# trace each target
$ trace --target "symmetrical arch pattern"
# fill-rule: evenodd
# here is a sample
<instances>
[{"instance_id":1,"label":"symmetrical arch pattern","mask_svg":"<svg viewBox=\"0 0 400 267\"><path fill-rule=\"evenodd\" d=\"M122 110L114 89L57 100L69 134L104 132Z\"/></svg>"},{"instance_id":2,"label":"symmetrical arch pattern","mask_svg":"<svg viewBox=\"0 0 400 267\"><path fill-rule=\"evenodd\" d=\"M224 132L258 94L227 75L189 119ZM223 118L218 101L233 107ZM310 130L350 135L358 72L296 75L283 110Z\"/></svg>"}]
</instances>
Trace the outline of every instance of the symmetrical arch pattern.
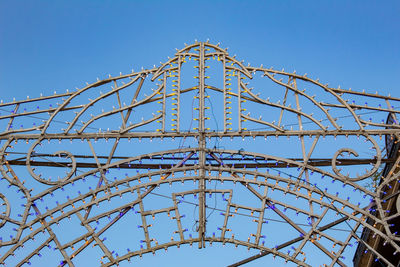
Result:
<instances>
[{"instance_id":1,"label":"symmetrical arch pattern","mask_svg":"<svg viewBox=\"0 0 400 267\"><path fill-rule=\"evenodd\" d=\"M398 234L392 230L394 221L399 215L395 207L398 194L390 194L399 182L397 169L400 159L392 156L386 142L396 148L400 127L397 120L399 98L330 87L306 76L270 68L246 66L217 45L197 41L177 51L174 57L157 67L99 80L75 91L0 104L1 178L0 264L21 266L33 262L52 247L59 258L56 264L73 266L85 252L99 255L99 263L104 266L118 265L142 255L174 247L196 244L201 248L213 243L230 244L258 251L257 255L232 266L260 258L277 257L299 266L349 266L356 247L361 243L372 259L389 266L394 266L385 256L362 239L362 230L366 229L396 253L400 251ZM119 234L119 243L126 237L127 250L122 251L110 238ZM74 233L67 236L58 228L59 223ZM138 225L137 229L127 229L127 222ZM382 167L384 163L389 169L383 176ZM173 222L166 226L166 218Z\"/></svg>"}]
</instances>

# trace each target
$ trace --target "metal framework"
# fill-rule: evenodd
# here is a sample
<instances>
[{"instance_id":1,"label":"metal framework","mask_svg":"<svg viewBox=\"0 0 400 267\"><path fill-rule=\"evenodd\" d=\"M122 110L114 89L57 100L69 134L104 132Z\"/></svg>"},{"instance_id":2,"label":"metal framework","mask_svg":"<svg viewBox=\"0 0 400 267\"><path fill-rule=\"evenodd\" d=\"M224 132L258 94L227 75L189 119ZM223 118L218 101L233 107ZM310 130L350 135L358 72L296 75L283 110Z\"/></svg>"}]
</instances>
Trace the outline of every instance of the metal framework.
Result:
<instances>
[{"instance_id":1,"label":"metal framework","mask_svg":"<svg viewBox=\"0 0 400 267\"><path fill-rule=\"evenodd\" d=\"M299 266L314 266L318 258L327 266L345 266L358 243L365 243L361 238L361 229L367 229L397 253L400 249L398 232L393 232L391 220L398 216L398 211L392 211L397 199L397 193L387 194L389 188L398 187L397 167L400 159L385 156L384 140L399 140L399 127L396 117L399 98L330 87L306 76L270 68L246 66L217 45L206 42L197 42L177 51L174 57L157 67L99 80L80 89L0 104L0 131L1 190L2 212L0 216L0 264L21 266L43 256L50 247L60 258L57 264L72 266L86 250L99 249L101 266L112 266L158 250L195 244L200 248L217 243L245 247L256 252L254 256L232 265L237 266L256 259L265 260L271 256ZM121 241L128 233L124 220L138 221L138 236L130 236L129 240L138 239L130 249L116 253L116 243L108 242L105 235L114 229L119 229ZM395 266L366 243L366 252L375 260L389 266ZM166 215L173 223L171 233L153 232L165 223ZM385 162L393 166L386 178L380 176L380 168ZM71 238L57 228L57 224L67 223ZM194 207L196 211L192 216L184 205ZM277 231L283 232L281 240L273 233ZM164 201L152 201L157 197L164 196ZM189 68L195 71L192 79Z\"/></svg>"}]
</instances>

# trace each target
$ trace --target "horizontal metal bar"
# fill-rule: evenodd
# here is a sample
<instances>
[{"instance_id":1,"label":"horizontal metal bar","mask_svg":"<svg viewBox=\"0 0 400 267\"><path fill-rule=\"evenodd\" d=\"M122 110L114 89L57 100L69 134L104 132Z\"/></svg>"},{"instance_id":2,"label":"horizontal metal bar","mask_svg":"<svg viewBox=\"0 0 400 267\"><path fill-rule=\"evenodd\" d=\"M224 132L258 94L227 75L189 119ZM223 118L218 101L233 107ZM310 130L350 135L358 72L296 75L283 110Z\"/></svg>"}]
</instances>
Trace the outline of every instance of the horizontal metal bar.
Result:
<instances>
[{"instance_id":1,"label":"horizontal metal bar","mask_svg":"<svg viewBox=\"0 0 400 267\"><path fill-rule=\"evenodd\" d=\"M272 162L270 163L224 163L224 167L237 168L245 168L249 169L262 168L282 168L299 167L296 165L284 162L280 162L276 163ZM160 163L150 164L124 163L110 168L133 169L171 169L171 164ZM343 159L338 161L336 165L346 166L347 165L364 165L377 163L375 159ZM34 161L30 161L31 166L63 167L70 167L70 162L59 161L55 162ZM333 162L329 159L321 160L322 159L315 160L311 159L307 161L307 165L312 166L331 166ZM82 168L98 168L97 163L76 162L76 166ZM16 160L10 160L6 162L10 165L25 166L27 161ZM382 159L382 163L392 163L395 161L392 159ZM217 162L214 164L206 164L206 166L215 167L222 166ZM197 166L192 164L185 164L186 167L191 166ZM100 164L101 166L105 166L107 164ZM178 160L177 158L174 159Z\"/></svg>"},{"instance_id":2,"label":"horizontal metal bar","mask_svg":"<svg viewBox=\"0 0 400 267\"><path fill-rule=\"evenodd\" d=\"M218 132L214 131L210 132L205 132L204 134L206 138L211 138L215 137L219 138L242 137L266 137L295 136L293 137L302 136L323 136L321 137L330 136L352 136L373 135L377 136L394 135L399 133L399 129L384 129L368 130L361 132L358 130L338 130L328 131L320 130L298 131L286 131L282 132L278 131L264 131L256 130L229 132ZM0 140L6 140L12 138L16 140L19 139L25 140L26 139L38 139L42 138L47 139L92 139L107 139L118 138L122 139L137 138L167 138L190 137L198 137L199 132L189 132L167 132L163 133L147 132L131 132L123 134L116 132L108 132L86 133L75 134L71 133L67 134L62 133L54 134L7 134L7 132L0 134Z\"/></svg>"}]
</instances>

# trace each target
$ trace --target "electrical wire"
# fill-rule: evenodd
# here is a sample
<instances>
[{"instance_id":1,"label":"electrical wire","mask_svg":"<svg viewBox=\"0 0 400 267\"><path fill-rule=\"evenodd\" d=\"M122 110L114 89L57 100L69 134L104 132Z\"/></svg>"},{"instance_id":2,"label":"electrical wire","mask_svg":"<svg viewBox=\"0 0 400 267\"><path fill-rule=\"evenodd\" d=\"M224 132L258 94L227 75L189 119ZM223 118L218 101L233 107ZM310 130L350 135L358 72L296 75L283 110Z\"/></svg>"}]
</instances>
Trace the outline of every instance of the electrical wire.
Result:
<instances>
[{"instance_id":1,"label":"electrical wire","mask_svg":"<svg viewBox=\"0 0 400 267\"><path fill-rule=\"evenodd\" d=\"M283 220L279 220L270 218L266 218L264 217L263 219L280 223L283 223L287 224L287 222ZM173 197L157 193L151 192L150 193L150 194L170 199L172 200L172 198ZM259 217L252 215L250 215L242 213L234 213L240 216L255 218L257 219ZM206 208L215 211L213 210L218 211L224 212L226 211L215 207L217 206L215 201L215 206L212 208L206 205ZM184 200L179 200L182 202L193 205L197 208L199 204L192 202ZM37 155L38 157L55 164L60 164L56 162L46 158ZM334 230L340 231L351 232L351 231L345 229L335 228ZM292 175L282 171L279 172L286 174L292 178L296 178L297 180L297 177L293 176ZM307 224L296 223L296 224L309 227L311 226ZM85 172L81 170L75 170L83 175ZM128 187L127 185L123 184L122 186ZM279 171L273 168L269 168L277 171ZM145 189L140 189L144 192L145 192ZM66 166L60 165L61 167L65 167ZM108 182L112 182L113 181L107 180ZM322 189L317 188L320 190ZM323 191L320 192L324 193ZM211 215L210 213L209 216Z\"/></svg>"},{"instance_id":2,"label":"electrical wire","mask_svg":"<svg viewBox=\"0 0 400 267\"><path fill-rule=\"evenodd\" d=\"M354 238L359 242L361 241L365 246L366 242L361 238L357 236L357 232L353 230L353 226L352 228L346 219L344 222L350 229L351 230L346 230L351 233ZM324 191L315 184L312 184L305 179L300 179L301 181L305 183L318 189L323 196L328 199L330 203L333 203L333 201L330 197L326 195ZM278 170L274 168L269 168L280 173L283 173L288 176L295 179L299 179L300 178L296 177L290 174L280 170ZM343 215L338 208L334 205L332 205L333 207L339 215L343 218L344 218ZM382 264L382 263L378 257L377 258L380 264Z\"/></svg>"},{"instance_id":3,"label":"electrical wire","mask_svg":"<svg viewBox=\"0 0 400 267\"><path fill-rule=\"evenodd\" d=\"M300 180L316 188L320 191L322 195L330 201L332 201L317 185L313 185L304 179ZM215 116L213 108L212 102L207 98L210 104L211 110L212 115L217 127L217 132L219 131L218 127L218 123ZM344 221L351 230L339 229L334 229L336 230L352 232L353 236L357 236L357 234L350 225L347 221ZM206 221L210 217L215 210L224 211L216 208L217 204L216 195L215 196L215 204L212 210L206 218ZM45 120L43 121L49 120L37 116L29 115L24 116L36 119ZM363 115L377 113L381 111L371 111L369 112L364 112L356 115ZM279 169L279 172L283 173L288 176L292 178L299 179L299 178L291 175ZM248 130L262 130L269 129L272 127L264 127L260 128L253 128ZM193 119L193 114L194 100L193 98L192 105L192 118L189 131L190 132L191 127ZM338 118L346 118L353 117L353 115L346 115L342 116L335 117ZM46 158L36 155L38 157L53 163L57 164L57 162L52 161ZM218 144L218 138L216 137L214 145L214 148L217 148ZM152 192L149 193L151 194L165 197L170 198L169 196L166 196ZM57 121L59 120L53 120L53 122L65 124L69 124L67 122ZM92 127L88 126L87 129L92 129L97 131L99 128ZM295 126L299 125L297 122L292 124L288 124L287 126ZM183 147L185 140L181 140L182 144L179 144L179 148ZM198 205L199 204L187 202L195 206L194 213ZM14 113L5 109L0 108L0 110L5 112ZM267 219L267 220L281 222L286 223L288 222L276 220L271 219ZM248 216L250 215L235 213L242 216L254 217L256 216ZM336 206L333 206L339 214L343 217L342 215ZM314 123L310 121L308 122L303 122L303 124ZM298 225L308 226L309 225L299 223ZM382 262L378 259L379 263L383 266ZM269 168L275 171L278 171L274 168ZM355 238L364 242L361 238ZM321 121L326 121L329 119L324 119ZM211 209L207 205L206 208ZM214 189L216 190L216 183ZM77 170L79 171L83 173L83 171ZM81 126L83 125L77 124Z\"/></svg>"}]
</instances>

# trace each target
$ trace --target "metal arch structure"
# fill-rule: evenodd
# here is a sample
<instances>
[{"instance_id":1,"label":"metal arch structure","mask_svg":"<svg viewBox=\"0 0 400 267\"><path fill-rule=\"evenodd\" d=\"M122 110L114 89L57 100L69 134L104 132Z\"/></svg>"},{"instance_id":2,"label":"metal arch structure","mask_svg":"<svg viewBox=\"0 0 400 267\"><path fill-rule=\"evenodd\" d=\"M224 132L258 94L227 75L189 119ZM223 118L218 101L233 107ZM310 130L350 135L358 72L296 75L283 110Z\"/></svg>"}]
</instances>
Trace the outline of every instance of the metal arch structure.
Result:
<instances>
[{"instance_id":1,"label":"metal arch structure","mask_svg":"<svg viewBox=\"0 0 400 267\"><path fill-rule=\"evenodd\" d=\"M397 170L400 159L386 157L384 140L398 140L400 127L397 120L399 98L330 87L306 76L270 68L246 66L217 45L206 42L197 42L177 51L174 57L156 67L96 81L78 90L0 104L1 182L0 265L22 266L33 263L47 253L58 256L57 265L72 266L86 250L96 249L101 266L119 265L143 255L174 247L196 244L201 248L217 243L244 247L258 254L231 266L237 266L256 259L278 258L298 266L346 266L357 244L363 244L370 258L389 266L395 265L361 237L361 230L366 229L395 253L400 251L400 237L393 229L393 221L400 214L393 208L398 198L396 192L399 180ZM117 243L122 243L128 230L124 220L138 222L137 236L130 236L127 250L118 252L107 234L120 235ZM165 215L173 222L169 232L152 230L164 226ZM380 166L386 163L393 167L385 177L380 174ZM196 208L193 217L184 214L186 205ZM58 224L67 225L71 235L59 230ZM361 158L360 147L372 149ZM158 196L166 197L164 201L151 201ZM276 231L282 232L282 240L277 241ZM186 76L191 74L187 66L194 70L194 78Z\"/></svg>"}]
</instances>

